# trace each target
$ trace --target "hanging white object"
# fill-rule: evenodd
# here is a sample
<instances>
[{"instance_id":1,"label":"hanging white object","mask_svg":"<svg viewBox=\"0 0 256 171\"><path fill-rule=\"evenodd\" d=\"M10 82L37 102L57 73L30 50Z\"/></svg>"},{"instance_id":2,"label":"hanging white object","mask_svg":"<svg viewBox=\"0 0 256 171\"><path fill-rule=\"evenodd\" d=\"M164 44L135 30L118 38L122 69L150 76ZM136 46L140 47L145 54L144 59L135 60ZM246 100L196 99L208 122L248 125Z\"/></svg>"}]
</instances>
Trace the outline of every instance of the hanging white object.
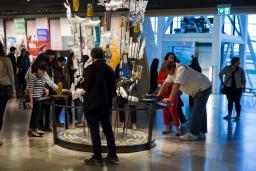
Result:
<instances>
[{"instance_id":1,"label":"hanging white object","mask_svg":"<svg viewBox=\"0 0 256 171\"><path fill-rule=\"evenodd\" d=\"M110 31L104 31L103 27L101 30L103 30L101 32L101 36L100 47L106 47L107 45L111 45L112 43L112 32Z\"/></svg>"},{"instance_id":2,"label":"hanging white object","mask_svg":"<svg viewBox=\"0 0 256 171\"><path fill-rule=\"evenodd\" d=\"M118 88L116 91L117 95L122 97L123 98L128 99L128 100L133 102L137 102L140 100L136 97L132 96L128 96L128 95L124 88L122 87Z\"/></svg>"},{"instance_id":3,"label":"hanging white object","mask_svg":"<svg viewBox=\"0 0 256 171\"><path fill-rule=\"evenodd\" d=\"M111 0L109 3L105 3L107 2L103 0L98 0L99 4L98 2L98 5L105 6L107 12L108 11L115 11L122 8L128 8L128 7L126 4L125 6L122 0Z\"/></svg>"},{"instance_id":4,"label":"hanging white object","mask_svg":"<svg viewBox=\"0 0 256 171\"><path fill-rule=\"evenodd\" d=\"M142 43L141 47L140 48L139 55L138 59L143 59L144 55L144 51L146 43L146 38L145 38Z\"/></svg>"},{"instance_id":5,"label":"hanging white object","mask_svg":"<svg viewBox=\"0 0 256 171\"><path fill-rule=\"evenodd\" d=\"M72 49L74 53L74 57L73 64L74 69L78 69L78 60L82 59L81 58L81 53L80 49L78 45L74 45Z\"/></svg>"},{"instance_id":6,"label":"hanging white object","mask_svg":"<svg viewBox=\"0 0 256 171\"><path fill-rule=\"evenodd\" d=\"M89 19L87 20L83 23L83 25L84 27L93 28L99 25L100 24L100 20L93 20Z\"/></svg>"}]
</instances>

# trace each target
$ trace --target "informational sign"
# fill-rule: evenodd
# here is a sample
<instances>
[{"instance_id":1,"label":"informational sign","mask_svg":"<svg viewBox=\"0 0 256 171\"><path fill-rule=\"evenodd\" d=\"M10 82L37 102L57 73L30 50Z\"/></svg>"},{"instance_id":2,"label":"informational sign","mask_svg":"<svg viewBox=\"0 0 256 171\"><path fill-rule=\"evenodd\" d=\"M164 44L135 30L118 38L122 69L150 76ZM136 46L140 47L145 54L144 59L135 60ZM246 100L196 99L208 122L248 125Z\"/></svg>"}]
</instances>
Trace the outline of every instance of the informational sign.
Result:
<instances>
[{"instance_id":1,"label":"informational sign","mask_svg":"<svg viewBox=\"0 0 256 171\"><path fill-rule=\"evenodd\" d=\"M231 5L229 4L225 5L218 5L218 14L221 15L230 15L231 11Z\"/></svg>"},{"instance_id":2,"label":"informational sign","mask_svg":"<svg viewBox=\"0 0 256 171\"><path fill-rule=\"evenodd\" d=\"M48 42L49 40L49 36L48 29L37 29L37 38L39 42Z\"/></svg>"},{"instance_id":3,"label":"informational sign","mask_svg":"<svg viewBox=\"0 0 256 171\"><path fill-rule=\"evenodd\" d=\"M24 18L19 18L21 19L14 19L14 25L16 33L16 35L25 35L26 34L25 27L25 22Z\"/></svg>"}]
</instances>

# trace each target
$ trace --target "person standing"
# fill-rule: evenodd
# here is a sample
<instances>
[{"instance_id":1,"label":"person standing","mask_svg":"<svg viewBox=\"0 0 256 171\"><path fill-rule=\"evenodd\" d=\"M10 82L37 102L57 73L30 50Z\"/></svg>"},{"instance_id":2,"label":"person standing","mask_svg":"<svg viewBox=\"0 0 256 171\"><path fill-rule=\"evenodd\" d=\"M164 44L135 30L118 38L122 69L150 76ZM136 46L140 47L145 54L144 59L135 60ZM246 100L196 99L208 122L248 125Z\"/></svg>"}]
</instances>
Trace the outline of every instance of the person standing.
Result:
<instances>
[{"instance_id":1,"label":"person standing","mask_svg":"<svg viewBox=\"0 0 256 171\"><path fill-rule=\"evenodd\" d=\"M184 104L181 97L182 92L180 90L178 93L178 97L177 110L178 116L180 120L180 122L183 124L187 122L185 121L187 121L182 109L182 107ZM165 61L169 61L171 63L175 62L176 63L180 63L179 59L177 57L174 52L168 52L165 57L164 60Z\"/></svg>"},{"instance_id":2,"label":"person standing","mask_svg":"<svg viewBox=\"0 0 256 171\"><path fill-rule=\"evenodd\" d=\"M171 93L169 97L163 99L163 102L169 102L172 106L175 102L175 98L179 90L180 90L192 96L194 104L192 108L191 117L191 123L190 132L189 132L182 136L180 136L180 139L186 141L190 141L205 137L205 133L207 133L207 123L206 106L209 96L211 92L211 83L208 78L204 75L192 69L191 67L177 63L171 61L171 71L164 83L161 87L158 96L160 96L169 85L173 82L173 85Z\"/></svg>"},{"instance_id":3,"label":"person standing","mask_svg":"<svg viewBox=\"0 0 256 171\"><path fill-rule=\"evenodd\" d=\"M170 133L170 117L171 115L174 124L176 128L176 136L180 136L179 119L177 112L177 104L174 105L170 107L164 107L163 110L163 117L165 128L165 130L161 133L166 134ZM157 82L162 85L167 77L169 72L170 72L170 62L167 60L165 60L162 65L157 79ZM170 84L166 90L162 93L162 97L169 97L170 94L172 89L172 84ZM175 101L178 102L178 96L177 96Z\"/></svg>"},{"instance_id":4,"label":"person standing","mask_svg":"<svg viewBox=\"0 0 256 171\"><path fill-rule=\"evenodd\" d=\"M202 70L200 65L198 61L198 58L193 56L192 57L191 64L189 66L196 71L200 72L201 74L202 72ZM193 100L192 96L189 96L189 104L191 108L193 105Z\"/></svg>"},{"instance_id":5,"label":"person standing","mask_svg":"<svg viewBox=\"0 0 256 171\"><path fill-rule=\"evenodd\" d=\"M157 85L158 71L159 59L155 58L154 58L151 65L150 70L150 89L148 93L151 94L152 94L156 91L158 87Z\"/></svg>"},{"instance_id":6,"label":"person standing","mask_svg":"<svg viewBox=\"0 0 256 171\"><path fill-rule=\"evenodd\" d=\"M32 111L29 126L30 126L29 135L32 137L40 137L46 132L39 130L41 118L43 113L41 106L42 106L41 102L38 99L44 96L48 96L49 94L49 90L45 87L46 83L46 81L44 77L44 75L47 70L48 64L42 60L36 67L32 69L32 74L29 75L29 79L27 89L29 96L29 106Z\"/></svg>"},{"instance_id":7,"label":"person standing","mask_svg":"<svg viewBox=\"0 0 256 171\"><path fill-rule=\"evenodd\" d=\"M13 46L11 47L10 48L10 53L6 56L11 60L13 68L14 77L15 89L17 93L19 91L17 91L18 89L18 84L17 69L17 61L15 55L16 48ZM19 94L15 95L17 96Z\"/></svg>"},{"instance_id":8,"label":"person standing","mask_svg":"<svg viewBox=\"0 0 256 171\"><path fill-rule=\"evenodd\" d=\"M2 128L4 115L6 106L8 101L13 95L15 91L14 78L14 76L12 64L10 59L6 57L5 56L3 45L0 42L0 145L2 145Z\"/></svg>"},{"instance_id":9,"label":"person standing","mask_svg":"<svg viewBox=\"0 0 256 171\"><path fill-rule=\"evenodd\" d=\"M242 92L244 92L246 87L246 81L245 74L243 68L239 67L240 63L240 58L236 57L233 57L231 61L231 65L224 68L223 68L219 74L220 79L223 86L224 85L226 87L227 91L226 95L228 102L228 115L225 116L224 119L231 119L232 111L233 107L233 103L235 103L236 112L236 116L234 118L237 122L240 118L240 114L241 110L240 99L241 101ZM223 77L225 74L225 80Z\"/></svg>"},{"instance_id":10,"label":"person standing","mask_svg":"<svg viewBox=\"0 0 256 171\"><path fill-rule=\"evenodd\" d=\"M23 97L25 92L26 87L26 83L25 76L30 66L30 60L28 56L27 57L27 53L26 49L22 49L21 51L21 55L18 57L17 62L18 73L19 87L19 96Z\"/></svg>"},{"instance_id":11,"label":"person standing","mask_svg":"<svg viewBox=\"0 0 256 171\"><path fill-rule=\"evenodd\" d=\"M91 135L93 151L93 156L89 159L84 161L87 165L103 165L103 161L107 163L117 163L119 160L117 156L116 149L115 140L111 124L112 104L113 97L116 95L116 81L115 77L114 72L106 63L104 59L104 51L100 48L94 48L91 52L91 56L93 59L93 63L87 67L84 71L84 80L83 87L86 91L84 107L85 107L86 119ZM108 156L102 159L102 152L101 141L99 131L99 127L100 123L107 140L108 152Z\"/></svg>"},{"instance_id":12,"label":"person standing","mask_svg":"<svg viewBox=\"0 0 256 171\"><path fill-rule=\"evenodd\" d=\"M11 48L10 46L10 53L6 56L10 58L8 59L10 59L12 63L13 69L14 74L16 74L17 70L17 64L15 54L16 48L12 46Z\"/></svg>"}]
</instances>

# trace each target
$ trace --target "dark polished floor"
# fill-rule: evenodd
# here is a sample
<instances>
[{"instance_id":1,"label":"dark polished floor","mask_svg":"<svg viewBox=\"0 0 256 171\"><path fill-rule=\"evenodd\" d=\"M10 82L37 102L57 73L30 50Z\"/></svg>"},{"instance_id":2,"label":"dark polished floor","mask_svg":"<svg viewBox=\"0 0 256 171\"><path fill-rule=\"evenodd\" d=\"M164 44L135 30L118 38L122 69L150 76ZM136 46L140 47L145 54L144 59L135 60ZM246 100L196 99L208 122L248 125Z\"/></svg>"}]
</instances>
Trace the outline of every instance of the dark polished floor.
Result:
<instances>
[{"instance_id":1,"label":"dark polished floor","mask_svg":"<svg viewBox=\"0 0 256 171\"><path fill-rule=\"evenodd\" d=\"M160 133L163 128L161 111L158 112L156 120L156 139L157 146L150 151L126 154L119 154L120 161L119 165L107 165L103 167L93 166L88 166L83 164L84 159L90 157L91 153L85 153L68 150L60 147L53 144L52 134L48 134L43 138L30 138L26 135L28 127L28 122L30 113L18 110L15 100L10 101L7 108L3 132L3 146L0 146L0 171L66 171L99 170L116 170L129 171L133 170L140 171L156 170L163 171L177 170L188 171L199 171L203 170L210 171L256 171L256 137L255 133L256 127L256 97L243 96L242 103L242 112L240 122L222 120L222 118L227 112L226 103L226 99L221 96L212 95L209 100L207 105L208 117L208 133L205 141L189 142L183 142L170 135L165 136ZM189 116L187 107L185 106L186 115Z\"/></svg>"}]
</instances>

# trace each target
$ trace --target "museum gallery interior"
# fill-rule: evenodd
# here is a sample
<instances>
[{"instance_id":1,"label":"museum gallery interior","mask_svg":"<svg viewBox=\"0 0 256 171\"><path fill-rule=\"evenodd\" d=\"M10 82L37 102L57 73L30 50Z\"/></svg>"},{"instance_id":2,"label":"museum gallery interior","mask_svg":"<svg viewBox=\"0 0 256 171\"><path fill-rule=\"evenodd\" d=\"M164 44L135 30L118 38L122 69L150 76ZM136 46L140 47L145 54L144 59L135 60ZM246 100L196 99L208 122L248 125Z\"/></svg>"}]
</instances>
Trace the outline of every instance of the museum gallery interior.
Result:
<instances>
[{"instance_id":1,"label":"museum gallery interior","mask_svg":"<svg viewBox=\"0 0 256 171\"><path fill-rule=\"evenodd\" d=\"M199 0L195 1L189 0L171 1L159 0L11 0L1 0L0 11L0 171L37 171L128 170L158 170L205 171L255 171L256 150L254 133L256 128L256 51L256 1L242 0Z\"/></svg>"}]
</instances>

